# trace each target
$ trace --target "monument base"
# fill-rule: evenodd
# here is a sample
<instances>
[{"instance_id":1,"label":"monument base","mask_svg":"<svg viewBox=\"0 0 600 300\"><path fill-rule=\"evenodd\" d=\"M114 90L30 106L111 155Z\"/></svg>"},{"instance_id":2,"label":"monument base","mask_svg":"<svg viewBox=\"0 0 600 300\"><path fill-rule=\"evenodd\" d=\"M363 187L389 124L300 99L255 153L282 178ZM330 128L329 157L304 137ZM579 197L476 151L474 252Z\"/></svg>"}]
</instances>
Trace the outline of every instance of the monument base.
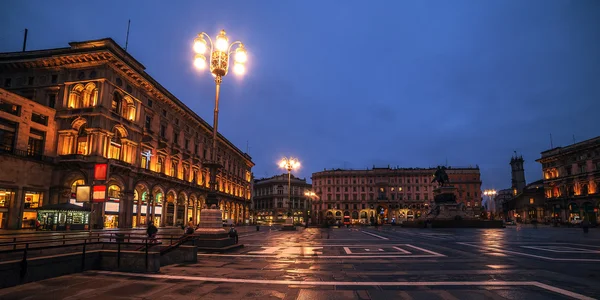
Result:
<instances>
[{"instance_id":1,"label":"monument base","mask_svg":"<svg viewBox=\"0 0 600 300\"><path fill-rule=\"evenodd\" d=\"M282 231L296 231L296 227L293 223L293 219L290 217L288 217L285 222L285 223L282 228Z\"/></svg>"},{"instance_id":2,"label":"monument base","mask_svg":"<svg viewBox=\"0 0 600 300\"><path fill-rule=\"evenodd\" d=\"M191 235L190 240L187 244L196 246L200 250L224 252L225 251L238 248L244 246L241 244L236 244L234 238L229 237L228 231L223 228L222 218L222 214L220 210L215 208L209 209L202 209L200 213L200 221L199 228Z\"/></svg>"}]
</instances>

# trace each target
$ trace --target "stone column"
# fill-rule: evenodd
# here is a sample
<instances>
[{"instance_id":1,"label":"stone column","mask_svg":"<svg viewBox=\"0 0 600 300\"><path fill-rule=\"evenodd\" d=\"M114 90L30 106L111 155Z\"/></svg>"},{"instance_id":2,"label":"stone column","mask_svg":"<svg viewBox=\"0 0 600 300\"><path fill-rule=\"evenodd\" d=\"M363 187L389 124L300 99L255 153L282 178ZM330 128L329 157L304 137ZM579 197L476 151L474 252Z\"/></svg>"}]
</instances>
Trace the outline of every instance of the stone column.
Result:
<instances>
[{"instance_id":1,"label":"stone column","mask_svg":"<svg viewBox=\"0 0 600 300\"><path fill-rule=\"evenodd\" d=\"M177 216L178 204L176 198L173 203L174 207L173 217L173 221L172 226L176 226L177 222Z\"/></svg>"},{"instance_id":2,"label":"stone column","mask_svg":"<svg viewBox=\"0 0 600 300\"><path fill-rule=\"evenodd\" d=\"M7 229L20 229L22 221L22 213L24 205L24 197L23 188L13 188L14 194L12 198L9 203L9 211L7 221Z\"/></svg>"},{"instance_id":3,"label":"stone column","mask_svg":"<svg viewBox=\"0 0 600 300\"><path fill-rule=\"evenodd\" d=\"M136 228L138 228L143 227L140 225L142 225L140 221L141 219L142 201L142 197L144 196L138 194L137 208L137 212L136 217L137 217L136 224Z\"/></svg>"},{"instance_id":4,"label":"stone column","mask_svg":"<svg viewBox=\"0 0 600 300\"><path fill-rule=\"evenodd\" d=\"M198 201L200 200L196 199L197 200L193 201L193 219L192 221L194 225L197 224L198 224L197 215L198 217L197 211Z\"/></svg>"},{"instance_id":5,"label":"stone column","mask_svg":"<svg viewBox=\"0 0 600 300\"><path fill-rule=\"evenodd\" d=\"M130 191L123 192L119 202L119 213L118 228L132 228L132 221L133 213L132 215L133 207L133 202L134 192Z\"/></svg>"},{"instance_id":6,"label":"stone column","mask_svg":"<svg viewBox=\"0 0 600 300\"><path fill-rule=\"evenodd\" d=\"M166 218L167 212L168 202L164 201L165 198L163 197L162 209L161 216L161 222L160 227L165 227L166 225Z\"/></svg>"},{"instance_id":7,"label":"stone column","mask_svg":"<svg viewBox=\"0 0 600 300\"><path fill-rule=\"evenodd\" d=\"M183 225L185 226L188 222L188 200L185 200L183 207L184 205L184 212Z\"/></svg>"}]
</instances>

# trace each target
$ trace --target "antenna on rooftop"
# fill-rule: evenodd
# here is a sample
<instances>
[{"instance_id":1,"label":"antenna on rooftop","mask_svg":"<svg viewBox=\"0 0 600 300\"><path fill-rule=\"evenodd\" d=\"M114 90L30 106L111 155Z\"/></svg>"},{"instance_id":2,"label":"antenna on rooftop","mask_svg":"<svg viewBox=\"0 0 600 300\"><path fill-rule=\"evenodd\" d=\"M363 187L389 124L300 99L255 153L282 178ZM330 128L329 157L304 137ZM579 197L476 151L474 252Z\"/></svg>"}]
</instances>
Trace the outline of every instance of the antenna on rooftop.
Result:
<instances>
[{"instance_id":1,"label":"antenna on rooftop","mask_svg":"<svg viewBox=\"0 0 600 300\"><path fill-rule=\"evenodd\" d=\"M127 51L128 46L128 42L130 29L130 20L128 20L128 25L126 39L125 51Z\"/></svg>"},{"instance_id":2,"label":"antenna on rooftop","mask_svg":"<svg viewBox=\"0 0 600 300\"><path fill-rule=\"evenodd\" d=\"M23 46L22 51L25 52L26 50L27 37L28 33L28 29L26 28L25 27L24 35Z\"/></svg>"}]
</instances>

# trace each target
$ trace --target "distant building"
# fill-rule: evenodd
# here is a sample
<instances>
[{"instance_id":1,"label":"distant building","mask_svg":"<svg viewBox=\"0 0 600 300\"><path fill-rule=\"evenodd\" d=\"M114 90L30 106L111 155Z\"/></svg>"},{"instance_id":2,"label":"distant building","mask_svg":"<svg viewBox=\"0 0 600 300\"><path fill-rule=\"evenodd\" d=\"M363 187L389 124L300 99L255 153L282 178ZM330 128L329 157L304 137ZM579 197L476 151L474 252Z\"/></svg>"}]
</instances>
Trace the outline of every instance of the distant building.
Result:
<instances>
[{"instance_id":1,"label":"distant building","mask_svg":"<svg viewBox=\"0 0 600 300\"><path fill-rule=\"evenodd\" d=\"M585 217L594 223L598 221L600 204L600 136L564 147L559 147L541 152L541 157L537 161L542 164L545 194L551 207L553 216L565 221L581 220Z\"/></svg>"},{"instance_id":2,"label":"distant building","mask_svg":"<svg viewBox=\"0 0 600 300\"><path fill-rule=\"evenodd\" d=\"M549 221L550 217L549 211L547 211L546 200L544 195L543 180L538 180L524 187L520 192L505 203L507 214L508 212L509 219L524 223L529 223L534 220L540 222Z\"/></svg>"},{"instance_id":3,"label":"distant building","mask_svg":"<svg viewBox=\"0 0 600 300\"><path fill-rule=\"evenodd\" d=\"M383 223L390 223L394 220L399 221L412 220L425 216L433 202L434 196L433 191L438 185L431 182L436 168L379 168L355 170L334 169L313 173L312 180L315 191L320 199L317 209L319 216L319 220L331 219L335 221L366 224L374 222ZM463 203L472 209L480 209L482 200L480 171L478 167L461 168L449 167L447 173L451 184L457 188L457 202Z\"/></svg>"},{"instance_id":4,"label":"distant building","mask_svg":"<svg viewBox=\"0 0 600 300\"><path fill-rule=\"evenodd\" d=\"M524 160L522 156L517 156L515 151L515 156L512 157L510 162L511 168L511 182L513 191L513 195L517 195L517 194L522 192L526 185L526 182L524 170Z\"/></svg>"},{"instance_id":5,"label":"distant building","mask_svg":"<svg viewBox=\"0 0 600 300\"><path fill-rule=\"evenodd\" d=\"M310 211L310 199L304 193L311 190L312 185L306 182L305 178L298 178L291 174L291 201L288 195L288 174L282 174L267 178L255 179L253 184L254 198L253 196L254 208L254 212L256 216L256 223L261 224L284 223L289 211L291 211L294 219L294 223L304 223Z\"/></svg>"},{"instance_id":6,"label":"distant building","mask_svg":"<svg viewBox=\"0 0 600 300\"><path fill-rule=\"evenodd\" d=\"M499 215L503 218L506 219L508 215L508 212L504 210L504 205L514 197L514 193L512 189L502 189L497 192L497 194L494 199L495 199L496 211L497 215ZM511 219L513 218L508 218Z\"/></svg>"}]
</instances>

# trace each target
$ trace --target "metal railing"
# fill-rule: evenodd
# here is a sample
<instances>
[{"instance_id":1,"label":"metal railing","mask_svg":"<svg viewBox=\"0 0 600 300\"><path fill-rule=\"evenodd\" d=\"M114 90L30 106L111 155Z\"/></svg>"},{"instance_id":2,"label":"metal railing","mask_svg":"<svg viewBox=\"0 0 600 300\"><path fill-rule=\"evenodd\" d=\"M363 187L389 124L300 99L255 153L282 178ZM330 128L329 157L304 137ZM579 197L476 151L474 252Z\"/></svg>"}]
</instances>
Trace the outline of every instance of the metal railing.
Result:
<instances>
[{"instance_id":1,"label":"metal railing","mask_svg":"<svg viewBox=\"0 0 600 300\"><path fill-rule=\"evenodd\" d=\"M146 237L133 237L130 235L125 238L124 234L117 233L113 234L99 234L92 236L81 238L45 239L17 242L6 242L0 243L0 248L6 247L13 248L8 250L0 250L0 257L7 254L22 252L20 260L20 279L23 280L27 273L28 265L28 261L31 251L53 249L59 248L67 246L72 247L81 247L81 251L75 251L65 254L76 254L81 253L81 271L85 271L86 267L86 257L87 247L91 245L104 245L108 244L112 245L117 244L117 269L119 269L121 264L122 245L137 245L142 247L133 251L144 251L145 257L145 269L148 270L149 262L149 248L158 245L162 245L162 242L154 242L154 239ZM182 240L179 235L176 239L172 234L167 238L172 246L174 240ZM38 247L31 247L42 244L48 244L49 240L59 244L57 245L49 245ZM131 242L132 239L140 241L138 242ZM108 241L102 240L108 238ZM45 256L36 256L38 258Z\"/></svg>"}]
</instances>

